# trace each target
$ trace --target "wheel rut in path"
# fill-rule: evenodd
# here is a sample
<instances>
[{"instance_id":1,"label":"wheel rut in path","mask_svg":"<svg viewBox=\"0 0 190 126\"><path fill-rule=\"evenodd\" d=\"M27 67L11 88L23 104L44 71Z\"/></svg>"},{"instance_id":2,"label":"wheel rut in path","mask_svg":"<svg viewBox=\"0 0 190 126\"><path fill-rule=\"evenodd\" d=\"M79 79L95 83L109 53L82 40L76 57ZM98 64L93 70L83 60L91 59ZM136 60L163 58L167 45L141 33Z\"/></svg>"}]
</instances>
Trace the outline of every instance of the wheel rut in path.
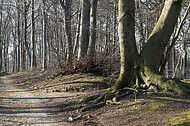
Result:
<instances>
[{"instance_id":1,"label":"wheel rut in path","mask_svg":"<svg viewBox=\"0 0 190 126\"><path fill-rule=\"evenodd\" d=\"M59 105L53 104L53 101L57 99L62 100L63 100L69 97L72 97L74 94L67 93L63 94L52 94L44 93L40 92L30 91L26 89L20 88L18 84L14 84L13 80L10 79L9 76L2 76L4 77L0 77L0 126L28 126L32 125L43 126L66 126L70 125L68 123L63 121L64 120L62 116L59 116L61 112L61 106Z\"/></svg>"}]
</instances>

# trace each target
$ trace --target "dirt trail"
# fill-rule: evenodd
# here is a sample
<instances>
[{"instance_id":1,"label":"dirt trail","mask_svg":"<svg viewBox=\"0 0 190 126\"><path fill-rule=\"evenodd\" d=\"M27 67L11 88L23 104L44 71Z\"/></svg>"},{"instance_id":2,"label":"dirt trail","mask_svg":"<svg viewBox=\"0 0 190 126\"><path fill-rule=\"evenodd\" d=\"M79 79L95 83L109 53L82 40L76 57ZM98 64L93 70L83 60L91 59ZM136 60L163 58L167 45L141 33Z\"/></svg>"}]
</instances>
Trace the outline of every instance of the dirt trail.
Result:
<instances>
[{"instance_id":1,"label":"dirt trail","mask_svg":"<svg viewBox=\"0 0 190 126\"><path fill-rule=\"evenodd\" d=\"M79 74L66 76L62 76L51 79L44 79L42 75L38 73L20 73L16 75L12 75L0 77L0 126L174 126L179 125L190 126L190 99L185 98L169 94L162 92L155 93L151 92L139 92L135 100L134 94L127 96L117 103L119 104L108 104L101 108L95 109L90 110L85 112L80 112L79 110L84 107L88 106L88 104L82 104L79 102L82 97L97 93L93 89L100 91L96 87L104 85L96 82L101 79L90 76L86 74ZM86 91L76 91L74 90L70 91L69 88L73 89L77 87L78 88L85 88ZM65 89L68 88L68 91L62 91L59 89Z\"/></svg>"},{"instance_id":2,"label":"dirt trail","mask_svg":"<svg viewBox=\"0 0 190 126\"><path fill-rule=\"evenodd\" d=\"M35 92L33 91L29 91L26 89L19 88L19 85L15 84L14 83L8 76L3 76L5 77L0 77L0 126L23 126L27 125L52 126L65 126L70 125L62 120L65 118L57 115L62 112L60 108L62 107L59 105L53 104L54 100L63 100L69 97L76 95L77 94L69 93L64 93L57 95L56 94L56 93L50 95L46 93Z\"/></svg>"}]
</instances>

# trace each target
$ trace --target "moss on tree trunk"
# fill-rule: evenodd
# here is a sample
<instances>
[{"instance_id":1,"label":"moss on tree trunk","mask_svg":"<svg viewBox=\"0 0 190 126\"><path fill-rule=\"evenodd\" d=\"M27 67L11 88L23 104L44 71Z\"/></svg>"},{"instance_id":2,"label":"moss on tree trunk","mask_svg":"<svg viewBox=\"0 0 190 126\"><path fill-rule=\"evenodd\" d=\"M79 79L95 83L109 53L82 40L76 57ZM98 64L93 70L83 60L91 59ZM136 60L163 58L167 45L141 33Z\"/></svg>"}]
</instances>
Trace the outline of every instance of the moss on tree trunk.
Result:
<instances>
[{"instance_id":1,"label":"moss on tree trunk","mask_svg":"<svg viewBox=\"0 0 190 126\"><path fill-rule=\"evenodd\" d=\"M162 61L162 56L167 45L171 35L173 31L177 21L179 13L181 9L182 0L165 0L165 4L160 17L147 42L144 47L139 56L137 52L136 45L134 37L135 34L134 29L134 0L119 0L119 38L120 46L121 66L120 75L118 79L114 85L110 89L110 90L101 94L94 96L87 97L84 101L87 102L95 99L95 103L103 101L105 104L107 100L112 100L126 95L122 94L127 94L131 91L135 92L135 89L125 88L126 87L136 87L141 88L140 84L146 85L147 88L152 85L164 90L176 93L183 96L190 96L190 84L183 83L179 81L167 79L157 73L159 73L159 67ZM127 91L122 91L125 90Z\"/></svg>"}]
</instances>

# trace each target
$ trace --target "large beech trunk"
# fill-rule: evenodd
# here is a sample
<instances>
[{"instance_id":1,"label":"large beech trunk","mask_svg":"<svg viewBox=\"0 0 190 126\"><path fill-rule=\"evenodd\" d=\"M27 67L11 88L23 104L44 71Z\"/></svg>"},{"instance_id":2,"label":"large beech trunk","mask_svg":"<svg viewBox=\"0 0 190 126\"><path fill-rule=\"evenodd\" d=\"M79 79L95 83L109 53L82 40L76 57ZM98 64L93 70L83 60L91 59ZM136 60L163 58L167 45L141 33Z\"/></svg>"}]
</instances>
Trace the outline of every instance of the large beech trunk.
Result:
<instances>
[{"instance_id":1,"label":"large beech trunk","mask_svg":"<svg viewBox=\"0 0 190 126\"><path fill-rule=\"evenodd\" d=\"M119 0L118 6L119 10L119 29L118 27L119 32L119 36L120 52L121 62L120 75L114 86L112 88L113 90L117 90L124 87L125 86L130 86L130 84L129 84L133 75L133 69L138 56L137 47L136 49L135 32L135 11L134 13L135 3L134 5L135 0Z\"/></svg>"},{"instance_id":2,"label":"large beech trunk","mask_svg":"<svg viewBox=\"0 0 190 126\"><path fill-rule=\"evenodd\" d=\"M148 40L143 49L141 53L141 56L145 61L146 66L151 66L154 68L155 72L159 72L159 68L164 51L176 24L181 7L181 4L182 0L167 0L165 3L165 4L160 17Z\"/></svg>"},{"instance_id":3,"label":"large beech trunk","mask_svg":"<svg viewBox=\"0 0 190 126\"><path fill-rule=\"evenodd\" d=\"M138 58L134 34L134 20L135 22L134 13L134 0L133 1L129 0L130 1L119 0L119 36L120 46L121 64L121 68L120 75L117 81L113 87L112 88L113 90L117 90L124 87L125 86L132 86L136 85L135 79L139 79L141 84L142 83L143 83L150 87L150 84L153 84L165 89L173 90L168 82L160 75L158 75L159 69L160 64L162 59L162 56L169 40L174 28L177 21L178 17L181 7L182 0L169 0L165 1L165 4L160 17L147 42L144 46ZM180 90L178 89L180 88L176 89L174 90Z\"/></svg>"},{"instance_id":4,"label":"large beech trunk","mask_svg":"<svg viewBox=\"0 0 190 126\"><path fill-rule=\"evenodd\" d=\"M140 54L138 56L135 40L134 21L135 23L134 10L134 4L135 0L119 0L119 38L120 46L121 66L120 75L118 79L111 89L105 93L91 96L84 99L84 103L95 99L95 103L99 102L103 100L105 104L106 100L112 99L113 100L128 94L121 91L125 90L129 90L138 91L135 89L130 88L133 87L138 87L138 88L144 87L155 86L167 91L171 91L178 94L178 95L189 96L190 92L190 84L183 83L179 81L167 79L160 75L159 74L159 69L164 51L176 24L181 7L182 0L165 0L165 4L160 17L147 42L144 46Z\"/></svg>"},{"instance_id":5,"label":"large beech trunk","mask_svg":"<svg viewBox=\"0 0 190 126\"><path fill-rule=\"evenodd\" d=\"M160 17L148 40L143 49L140 55L139 61L140 71L139 69L139 74L142 78L144 82L147 86L154 85L168 91L172 91L180 95L185 95L190 93L190 92L188 84L185 84L172 80L165 79L165 78L158 74L160 65L162 61L162 56L167 45L171 35L177 22L178 16L181 9L182 1L183 0L168 0L166 1Z\"/></svg>"}]
</instances>

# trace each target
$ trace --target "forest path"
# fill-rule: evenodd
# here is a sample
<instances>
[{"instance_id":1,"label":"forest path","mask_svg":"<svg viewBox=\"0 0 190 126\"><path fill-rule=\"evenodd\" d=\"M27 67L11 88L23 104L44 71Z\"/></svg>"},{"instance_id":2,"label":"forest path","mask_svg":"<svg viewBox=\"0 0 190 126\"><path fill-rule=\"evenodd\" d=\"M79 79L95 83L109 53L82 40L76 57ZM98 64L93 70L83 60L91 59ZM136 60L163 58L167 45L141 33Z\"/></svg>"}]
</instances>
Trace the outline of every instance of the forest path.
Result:
<instances>
[{"instance_id":1,"label":"forest path","mask_svg":"<svg viewBox=\"0 0 190 126\"><path fill-rule=\"evenodd\" d=\"M12 79L8 76L2 76L4 77L0 77L0 126L27 126L31 125L46 126L65 126L69 125L68 123L63 121L64 120L60 113L63 111L61 111L61 107L58 103L56 106L56 101L54 100L63 100L69 97L72 97L77 94L65 93L61 95L61 96L55 93L54 95L46 93L43 93L32 91L25 89L19 87L19 84L15 84Z\"/></svg>"},{"instance_id":2,"label":"forest path","mask_svg":"<svg viewBox=\"0 0 190 126\"><path fill-rule=\"evenodd\" d=\"M173 95L160 92L161 93L152 93L150 92L138 94L135 102L133 94L123 99L116 105L108 104L101 108L92 110L85 112L79 112L78 110L84 107L89 104L81 104L80 101L83 97L96 93L96 92L92 90L93 84L97 86L101 84L96 82L97 78L90 76L86 74L80 74L56 77L52 79L44 79L44 73L42 74L38 72L26 72L14 75L4 76L0 76L0 126L151 126L178 125L190 126L190 99L185 98ZM46 91L52 89L57 90L61 88L63 89L67 86L79 87L81 88L86 86L88 83L88 86L86 87L87 91L76 91L48 92Z\"/></svg>"}]
</instances>

